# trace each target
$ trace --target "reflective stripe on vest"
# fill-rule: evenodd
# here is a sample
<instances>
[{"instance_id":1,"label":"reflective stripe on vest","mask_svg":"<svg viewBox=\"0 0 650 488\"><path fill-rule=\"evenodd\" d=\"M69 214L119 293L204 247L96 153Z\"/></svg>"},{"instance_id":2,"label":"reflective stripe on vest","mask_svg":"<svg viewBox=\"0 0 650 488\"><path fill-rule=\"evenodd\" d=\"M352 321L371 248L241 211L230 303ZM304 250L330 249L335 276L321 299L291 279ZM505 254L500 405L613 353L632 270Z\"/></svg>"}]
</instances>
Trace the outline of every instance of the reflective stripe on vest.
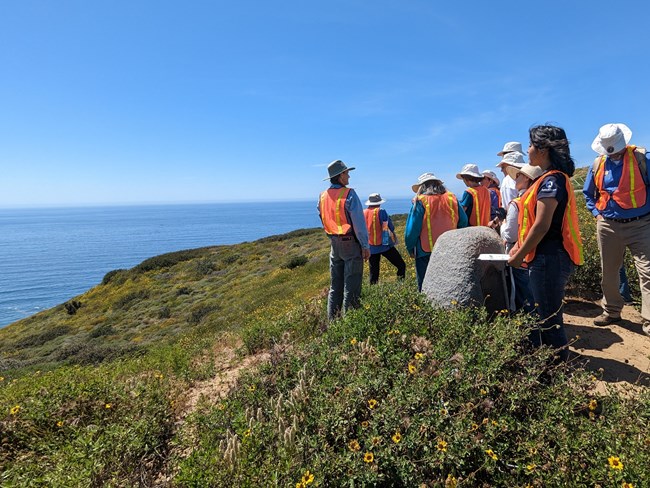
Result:
<instances>
[{"instance_id":1,"label":"reflective stripe on vest","mask_svg":"<svg viewBox=\"0 0 650 488\"><path fill-rule=\"evenodd\" d=\"M369 244L376 246L382 244L382 231L384 226L387 227L389 223L386 221L383 227L380 221L379 214L380 208L378 207L370 210L370 208L364 209L364 215L369 234Z\"/></svg>"},{"instance_id":2,"label":"reflective stripe on vest","mask_svg":"<svg viewBox=\"0 0 650 488\"><path fill-rule=\"evenodd\" d=\"M582 265L584 261L583 256L583 248L578 220L575 195L568 176L563 173L565 177L565 187L568 195L566 208L563 215L562 228L562 234L563 246L574 264L578 265ZM546 177L552 174L562 172L553 170L546 173L540 178L532 184L517 203L519 210L518 225L519 223L518 244L521 247L535 221L536 215L537 195L539 187ZM525 258L526 262L530 263L535 257L535 248Z\"/></svg>"},{"instance_id":3,"label":"reflective stripe on vest","mask_svg":"<svg viewBox=\"0 0 650 488\"><path fill-rule=\"evenodd\" d=\"M340 188L331 188L321 193L320 200L320 215L326 233L330 235L344 235L350 233L351 229L351 225L348 221L345 209L345 203L350 189L345 187Z\"/></svg>"},{"instance_id":4,"label":"reflective stripe on vest","mask_svg":"<svg viewBox=\"0 0 650 488\"><path fill-rule=\"evenodd\" d=\"M618 186L611 194L604 188L604 180L606 156L601 156L594 178L595 183L599 193L599 197L595 205L597 209L601 211L605 209L610 198L611 198L623 209L633 209L641 207L646 204L646 186L634 153L636 146L627 146L627 150L624 154L622 171Z\"/></svg>"},{"instance_id":5,"label":"reflective stripe on vest","mask_svg":"<svg viewBox=\"0 0 650 488\"><path fill-rule=\"evenodd\" d=\"M469 215L469 225L474 226L488 226L490 219L491 201L489 189L480 186L473 188L468 188L467 190L470 194L472 196L473 202L471 215Z\"/></svg>"},{"instance_id":6,"label":"reflective stripe on vest","mask_svg":"<svg viewBox=\"0 0 650 488\"><path fill-rule=\"evenodd\" d=\"M447 192L439 195L419 195L416 197L424 207L425 211L420 237L420 243L423 251L427 252L431 252L439 236L446 231L457 228L457 220L456 209L458 205L456 197L451 192Z\"/></svg>"}]
</instances>

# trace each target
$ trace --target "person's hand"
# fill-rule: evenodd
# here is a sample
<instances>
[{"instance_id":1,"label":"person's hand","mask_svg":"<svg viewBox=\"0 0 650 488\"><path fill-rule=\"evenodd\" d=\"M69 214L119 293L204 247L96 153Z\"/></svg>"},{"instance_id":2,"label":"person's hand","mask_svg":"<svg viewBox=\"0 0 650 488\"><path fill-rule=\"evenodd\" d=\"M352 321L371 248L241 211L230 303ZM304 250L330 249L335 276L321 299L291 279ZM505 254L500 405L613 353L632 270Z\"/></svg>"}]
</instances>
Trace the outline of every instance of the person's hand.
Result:
<instances>
[{"instance_id":1,"label":"person's hand","mask_svg":"<svg viewBox=\"0 0 650 488\"><path fill-rule=\"evenodd\" d=\"M512 267L515 268L521 268L523 263L524 257L526 256L521 256L521 253L519 253L515 252L515 255L511 254L511 256L507 264Z\"/></svg>"},{"instance_id":2,"label":"person's hand","mask_svg":"<svg viewBox=\"0 0 650 488\"><path fill-rule=\"evenodd\" d=\"M603 216L600 214L599 214L595 217L596 221L603 220L604 220Z\"/></svg>"},{"instance_id":3,"label":"person's hand","mask_svg":"<svg viewBox=\"0 0 650 488\"><path fill-rule=\"evenodd\" d=\"M364 261L367 261L369 258L371 254L370 250L366 248L363 248L362 251L362 256Z\"/></svg>"},{"instance_id":4,"label":"person's hand","mask_svg":"<svg viewBox=\"0 0 650 488\"><path fill-rule=\"evenodd\" d=\"M493 229L495 229L499 226L501 222L499 218L497 217L496 217L488 223L488 226Z\"/></svg>"}]
</instances>

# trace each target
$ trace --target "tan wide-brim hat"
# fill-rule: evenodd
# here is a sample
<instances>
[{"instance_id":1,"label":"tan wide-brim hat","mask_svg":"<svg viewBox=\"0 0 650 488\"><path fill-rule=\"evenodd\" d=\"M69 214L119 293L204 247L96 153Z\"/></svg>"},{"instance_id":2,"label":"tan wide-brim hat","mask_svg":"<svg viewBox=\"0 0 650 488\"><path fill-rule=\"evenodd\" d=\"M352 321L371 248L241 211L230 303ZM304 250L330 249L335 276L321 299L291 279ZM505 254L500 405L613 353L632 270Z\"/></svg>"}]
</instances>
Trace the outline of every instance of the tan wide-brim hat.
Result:
<instances>
[{"instance_id":1,"label":"tan wide-brim hat","mask_svg":"<svg viewBox=\"0 0 650 488\"><path fill-rule=\"evenodd\" d=\"M520 168L513 166L506 166L505 170L507 173L513 180L516 179L519 173L522 173L533 181L534 181L544 174L544 170L537 166L533 166L529 164L526 164Z\"/></svg>"},{"instance_id":2,"label":"tan wide-brim hat","mask_svg":"<svg viewBox=\"0 0 650 488\"><path fill-rule=\"evenodd\" d=\"M503 148L499 153L498 151L497 156L503 156L507 154L508 153L514 152L518 152L523 154L522 144L520 142L516 142L512 141L514 142L509 142L505 143Z\"/></svg>"},{"instance_id":3,"label":"tan wide-brim hat","mask_svg":"<svg viewBox=\"0 0 650 488\"><path fill-rule=\"evenodd\" d=\"M488 178L492 180L497 186L500 185L500 181L496 174L493 171L489 170L485 170L481 172L483 176Z\"/></svg>"},{"instance_id":4,"label":"tan wide-brim hat","mask_svg":"<svg viewBox=\"0 0 650 488\"><path fill-rule=\"evenodd\" d=\"M627 145L631 139L632 135L632 131L624 124L618 123L611 123L601 127L598 134L592 143L591 148L600 155L609 155L617 153L623 150Z\"/></svg>"},{"instance_id":5,"label":"tan wide-brim hat","mask_svg":"<svg viewBox=\"0 0 650 488\"><path fill-rule=\"evenodd\" d=\"M511 152L504 155L501 161L496 165L497 167L510 166L514 166L520 168L526 164L522 153L516 152Z\"/></svg>"},{"instance_id":6,"label":"tan wide-brim hat","mask_svg":"<svg viewBox=\"0 0 650 488\"><path fill-rule=\"evenodd\" d=\"M464 175L465 176L470 176L478 178L483 178L485 175L481 174L477 165L469 163L470 164L465 164L461 170L456 176L458 179L462 179Z\"/></svg>"}]
</instances>

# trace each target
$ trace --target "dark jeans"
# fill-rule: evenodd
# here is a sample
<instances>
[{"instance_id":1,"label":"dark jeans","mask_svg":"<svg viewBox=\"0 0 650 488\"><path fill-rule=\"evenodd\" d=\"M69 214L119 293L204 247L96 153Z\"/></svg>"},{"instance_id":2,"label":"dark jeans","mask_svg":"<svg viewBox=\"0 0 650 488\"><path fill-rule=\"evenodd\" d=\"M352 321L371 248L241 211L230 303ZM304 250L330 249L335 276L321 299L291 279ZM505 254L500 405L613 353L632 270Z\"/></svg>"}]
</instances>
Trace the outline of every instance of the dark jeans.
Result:
<instances>
[{"instance_id":1,"label":"dark jeans","mask_svg":"<svg viewBox=\"0 0 650 488\"><path fill-rule=\"evenodd\" d=\"M569 352L567 347L568 341L563 321L563 301L565 294L565 287L575 266L564 249L557 251L557 254L538 254L529 265L529 284L535 303L536 311L539 317L540 321L536 329L532 330L529 337L534 347L546 345L559 349L558 354L560 359L564 361L568 360Z\"/></svg>"},{"instance_id":2,"label":"dark jeans","mask_svg":"<svg viewBox=\"0 0 650 488\"><path fill-rule=\"evenodd\" d=\"M363 261L360 244L351 236L330 236L331 245L330 262L331 283L328 298L328 318L333 321L341 312L359 306L361 293L363 270Z\"/></svg>"},{"instance_id":3,"label":"dark jeans","mask_svg":"<svg viewBox=\"0 0 650 488\"><path fill-rule=\"evenodd\" d=\"M633 298L632 298L628 280L625 268L625 264L623 264L619 271L619 276L620 280L619 291L624 300L625 303L629 303L633 302Z\"/></svg>"},{"instance_id":4,"label":"dark jeans","mask_svg":"<svg viewBox=\"0 0 650 488\"><path fill-rule=\"evenodd\" d=\"M509 268L513 276L515 292L515 311L523 310L526 313L532 313L534 310L534 305L535 301L532 293L530 289L529 278L529 273L527 269L515 268Z\"/></svg>"},{"instance_id":5,"label":"dark jeans","mask_svg":"<svg viewBox=\"0 0 650 488\"><path fill-rule=\"evenodd\" d=\"M383 255L392 264L397 268L397 278L402 279L405 277L406 265L398 250L394 246L381 253L372 254L369 259L370 284L375 284L378 282L380 273L380 259Z\"/></svg>"},{"instance_id":6,"label":"dark jeans","mask_svg":"<svg viewBox=\"0 0 650 488\"><path fill-rule=\"evenodd\" d=\"M421 291L423 282L426 272L430 258L430 254L424 256L420 256L415 259L415 267L416 275L418 286L418 291Z\"/></svg>"}]
</instances>

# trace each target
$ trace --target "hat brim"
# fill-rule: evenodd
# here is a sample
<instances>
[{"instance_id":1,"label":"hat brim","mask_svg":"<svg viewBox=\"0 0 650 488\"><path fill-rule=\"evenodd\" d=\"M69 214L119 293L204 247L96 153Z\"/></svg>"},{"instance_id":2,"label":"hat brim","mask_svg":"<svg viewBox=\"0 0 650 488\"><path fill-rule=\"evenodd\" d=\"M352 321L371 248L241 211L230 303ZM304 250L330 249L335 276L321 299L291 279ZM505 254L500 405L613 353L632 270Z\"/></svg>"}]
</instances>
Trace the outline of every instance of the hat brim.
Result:
<instances>
[{"instance_id":1,"label":"hat brim","mask_svg":"<svg viewBox=\"0 0 650 488\"><path fill-rule=\"evenodd\" d=\"M520 168L516 166L512 165L506 165L505 171L508 176L514 180L516 180L518 174L520 170Z\"/></svg>"},{"instance_id":2,"label":"hat brim","mask_svg":"<svg viewBox=\"0 0 650 488\"><path fill-rule=\"evenodd\" d=\"M444 185L444 181L436 178L432 178L426 180L421 183L417 183L413 185L412 186L412 191L415 193L417 193L419 189L420 186L425 183L430 181L434 181L439 182L439 183Z\"/></svg>"},{"instance_id":3,"label":"hat brim","mask_svg":"<svg viewBox=\"0 0 650 488\"><path fill-rule=\"evenodd\" d=\"M625 146L618 148L614 151L612 153L608 153L606 149L602 144L600 137L598 134L592 143L591 148L598 154L607 156L622 151L629 143L632 137L632 133L630 129L624 124L618 123L616 126L621 129L624 137Z\"/></svg>"},{"instance_id":4,"label":"hat brim","mask_svg":"<svg viewBox=\"0 0 650 488\"><path fill-rule=\"evenodd\" d=\"M349 167L351 168L347 168L333 175L327 177L322 180L325 181L330 180L330 179L340 175L341 174L346 171L351 171L355 169L355 167Z\"/></svg>"},{"instance_id":5,"label":"hat brim","mask_svg":"<svg viewBox=\"0 0 650 488\"><path fill-rule=\"evenodd\" d=\"M375 206L380 205L387 202L383 199L377 202L372 202L369 200L366 201L364 205L367 206Z\"/></svg>"},{"instance_id":6,"label":"hat brim","mask_svg":"<svg viewBox=\"0 0 650 488\"><path fill-rule=\"evenodd\" d=\"M457 179L463 179L463 176L469 176L479 178L483 178L486 176L481 174L470 172L461 172L456 175Z\"/></svg>"}]
</instances>

